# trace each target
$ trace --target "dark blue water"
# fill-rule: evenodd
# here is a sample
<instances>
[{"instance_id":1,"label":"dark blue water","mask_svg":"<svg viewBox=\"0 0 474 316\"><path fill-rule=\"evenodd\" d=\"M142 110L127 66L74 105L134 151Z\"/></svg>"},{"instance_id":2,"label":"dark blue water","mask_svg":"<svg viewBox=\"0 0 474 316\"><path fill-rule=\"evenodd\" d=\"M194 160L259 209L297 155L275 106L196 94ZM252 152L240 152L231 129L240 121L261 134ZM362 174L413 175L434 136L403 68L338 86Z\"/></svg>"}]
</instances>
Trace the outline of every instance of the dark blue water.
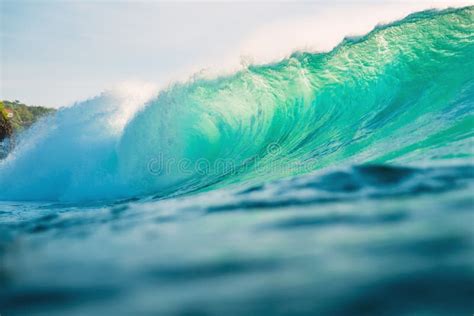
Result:
<instances>
[{"instance_id":1,"label":"dark blue water","mask_svg":"<svg viewBox=\"0 0 474 316\"><path fill-rule=\"evenodd\" d=\"M474 168L470 165L456 167L402 168L391 166L364 166L333 170L255 186L246 186L165 200L131 200L108 204L66 204L2 203L0 207L0 312L4 315L470 315L474 309L474 229L474 198L472 192Z\"/></svg>"}]
</instances>

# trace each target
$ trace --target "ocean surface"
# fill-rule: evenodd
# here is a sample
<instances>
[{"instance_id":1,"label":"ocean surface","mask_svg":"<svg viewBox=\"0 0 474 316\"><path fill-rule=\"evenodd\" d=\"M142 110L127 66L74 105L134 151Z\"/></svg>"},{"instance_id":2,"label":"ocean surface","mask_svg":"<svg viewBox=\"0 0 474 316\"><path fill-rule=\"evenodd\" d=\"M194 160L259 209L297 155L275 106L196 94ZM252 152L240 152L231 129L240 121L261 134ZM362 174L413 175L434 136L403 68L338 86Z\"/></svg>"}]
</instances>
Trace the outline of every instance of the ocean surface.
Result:
<instances>
[{"instance_id":1,"label":"ocean surface","mask_svg":"<svg viewBox=\"0 0 474 316\"><path fill-rule=\"evenodd\" d=\"M347 38L329 53L297 52L274 64L250 65L231 75L208 79L197 77L155 93L125 89L106 93L64 109L34 125L19 137L16 148L0 164L0 315L429 315L472 315L474 308L474 6L465 8L415 13L398 22L379 26L365 36Z\"/></svg>"}]
</instances>

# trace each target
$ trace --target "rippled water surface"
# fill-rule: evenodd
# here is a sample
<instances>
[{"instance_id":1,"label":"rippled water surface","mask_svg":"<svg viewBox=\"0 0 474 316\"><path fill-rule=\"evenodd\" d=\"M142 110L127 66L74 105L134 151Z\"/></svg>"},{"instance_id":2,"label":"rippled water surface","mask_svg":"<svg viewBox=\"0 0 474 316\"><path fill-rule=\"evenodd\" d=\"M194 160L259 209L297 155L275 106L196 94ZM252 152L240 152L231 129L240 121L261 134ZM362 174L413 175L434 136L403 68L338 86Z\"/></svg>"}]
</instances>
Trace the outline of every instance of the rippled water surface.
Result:
<instances>
[{"instance_id":1,"label":"rippled water surface","mask_svg":"<svg viewBox=\"0 0 474 316\"><path fill-rule=\"evenodd\" d=\"M258 186L215 191L177 199L128 201L105 205L29 204L1 203L1 280L0 305L5 315L43 314L54 315L116 314L123 315L369 315L469 315L473 309L474 272L473 263L473 167L403 168L380 166L364 166L299 177Z\"/></svg>"}]
</instances>

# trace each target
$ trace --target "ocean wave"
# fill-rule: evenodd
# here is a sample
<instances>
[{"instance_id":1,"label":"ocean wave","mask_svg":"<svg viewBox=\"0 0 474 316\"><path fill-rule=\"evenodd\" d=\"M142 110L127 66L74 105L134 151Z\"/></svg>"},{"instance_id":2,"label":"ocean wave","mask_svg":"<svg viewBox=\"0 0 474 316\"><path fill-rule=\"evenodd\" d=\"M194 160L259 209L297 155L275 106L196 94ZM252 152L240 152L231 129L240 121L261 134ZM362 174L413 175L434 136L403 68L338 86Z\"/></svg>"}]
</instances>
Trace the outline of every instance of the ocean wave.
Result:
<instances>
[{"instance_id":1,"label":"ocean wave","mask_svg":"<svg viewBox=\"0 0 474 316\"><path fill-rule=\"evenodd\" d=\"M111 92L62 110L37 124L21 137L18 147L0 165L0 200L58 200L63 201L108 200L131 197L150 196L166 197L247 182L256 184L334 166L360 164L401 164L468 163L473 156L474 44L474 7L438 11L429 11L413 14L401 21L378 27L365 36L347 39L328 53L296 52L288 58L269 65L250 65L245 69L228 76L211 79L197 79L174 85L158 94L124 91Z\"/></svg>"}]
</instances>

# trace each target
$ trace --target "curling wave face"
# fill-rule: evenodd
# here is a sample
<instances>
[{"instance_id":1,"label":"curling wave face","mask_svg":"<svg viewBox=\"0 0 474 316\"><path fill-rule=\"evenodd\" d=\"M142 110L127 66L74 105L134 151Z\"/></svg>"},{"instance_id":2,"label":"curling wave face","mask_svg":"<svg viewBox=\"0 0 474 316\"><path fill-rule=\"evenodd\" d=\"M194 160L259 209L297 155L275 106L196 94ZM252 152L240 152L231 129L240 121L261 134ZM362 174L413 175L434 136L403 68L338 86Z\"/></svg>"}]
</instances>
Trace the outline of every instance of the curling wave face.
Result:
<instances>
[{"instance_id":1,"label":"curling wave face","mask_svg":"<svg viewBox=\"0 0 474 316\"><path fill-rule=\"evenodd\" d=\"M117 92L105 93L96 98L59 111L56 115L40 122L25 134L14 152L0 164L0 200L102 200L150 195L163 197L224 186L245 181L255 183L301 174L332 166L366 163L387 164L471 164L473 155L474 49L474 7L441 11L430 11L414 14L401 21L378 27L366 36L347 39L329 53L298 52L275 64L249 67L232 75L209 80L199 79L175 85L158 95Z\"/></svg>"}]
</instances>

